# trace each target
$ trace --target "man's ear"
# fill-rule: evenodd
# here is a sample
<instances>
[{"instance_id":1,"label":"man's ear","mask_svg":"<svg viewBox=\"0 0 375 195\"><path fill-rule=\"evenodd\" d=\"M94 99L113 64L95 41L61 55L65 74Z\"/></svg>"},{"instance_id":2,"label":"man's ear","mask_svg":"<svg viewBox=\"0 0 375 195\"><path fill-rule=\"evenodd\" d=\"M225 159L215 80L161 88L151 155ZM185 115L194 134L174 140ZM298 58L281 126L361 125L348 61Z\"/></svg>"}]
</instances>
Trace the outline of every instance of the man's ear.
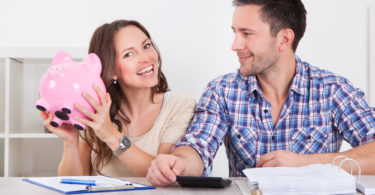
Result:
<instances>
[{"instance_id":1,"label":"man's ear","mask_svg":"<svg viewBox=\"0 0 375 195\"><path fill-rule=\"evenodd\" d=\"M289 28L285 28L285 29L280 30L278 34L277 33L278 48L279 52L285 51L286 49L291 48L292 50L292 44L294 40L294 37L295 35L293 30Z\"/></svg>"}]
</instances>

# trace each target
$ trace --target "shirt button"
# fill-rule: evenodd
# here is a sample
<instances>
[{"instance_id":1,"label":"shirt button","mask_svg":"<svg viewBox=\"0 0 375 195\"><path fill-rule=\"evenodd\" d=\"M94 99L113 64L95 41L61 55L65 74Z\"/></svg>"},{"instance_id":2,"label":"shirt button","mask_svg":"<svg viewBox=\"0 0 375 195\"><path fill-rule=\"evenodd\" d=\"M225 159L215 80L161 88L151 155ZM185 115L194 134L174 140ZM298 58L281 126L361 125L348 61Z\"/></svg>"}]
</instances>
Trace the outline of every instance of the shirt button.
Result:
<instances>
[{"instance_id":1,"label":"shirt button","mask_svg":"<svg viewBox=\"0 0 375 195\"><path fill-rule=\"evenodd\" d=\"M268 111L267 108L266 110L265 108L264 113L266 113L267 115Z\"/></svg>"},{"instance_id":2,"label":"shirt button","mask_svg":"<svg viewBox=\"0 0 375 195\"><path fill-rule=\"evenodd\" d=\"M274 142L275 140L275 136L272 136L271 140L272 139Z\"/></svg>"},{"instance_id":3,"label":"shirt button","mask_svg":"<svg viewBox=\"0 0 375 195\"><path fill-rule=\"evenodd\" d=\"M307 138L309 140L312 138L311 135L308 135Z\"/></svg>"},{"instance_id":4,"label":"shirt button","mask_svg":"<svg viewBox=\"0 0 375 195\"><path fill-rule=\"evenodd\" d=\"M241 137L241 135L239 134L237 134L237 138L240 139Z\"/></svg>"}]
</instances>

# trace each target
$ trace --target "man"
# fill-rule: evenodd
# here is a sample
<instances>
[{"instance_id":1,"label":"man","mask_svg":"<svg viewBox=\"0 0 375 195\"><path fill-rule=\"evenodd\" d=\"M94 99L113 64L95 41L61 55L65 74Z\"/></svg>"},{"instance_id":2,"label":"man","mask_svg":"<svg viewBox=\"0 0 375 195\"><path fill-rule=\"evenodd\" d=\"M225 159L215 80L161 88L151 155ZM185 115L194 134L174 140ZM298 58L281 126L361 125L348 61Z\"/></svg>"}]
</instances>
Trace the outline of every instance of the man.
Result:
<instances>
[{"instance_id":1,"label":"man","mask_svg":"<svg viewBox=\"0 0 375 195\"><path fill-rule=\"evenodd\" d=\"M330 163L337 155L344 155L359 162L363 174L375 174L375 113L366 102L363 93L352 86L349 81L332 73L310 65L294 55L298 44L304 33L306 24L306 10L300 0L234 0L235 9L233 17L232 26L235 36L231 49L237 53L241 65L239 72L225 75L210 82L205 90L197 107L196 113L188 132L176 146L170 155L160 155L152 162L147 175L148 180L155 186L162 186L175 181L177 175L211 175L212 161L220 145L224 141L229 161L230 176L243 176L242 169L252 167L300 166L316 163ZM338 153L343 139L349 142L354 148L346 152Z\"/></svg>"}]
</instances>

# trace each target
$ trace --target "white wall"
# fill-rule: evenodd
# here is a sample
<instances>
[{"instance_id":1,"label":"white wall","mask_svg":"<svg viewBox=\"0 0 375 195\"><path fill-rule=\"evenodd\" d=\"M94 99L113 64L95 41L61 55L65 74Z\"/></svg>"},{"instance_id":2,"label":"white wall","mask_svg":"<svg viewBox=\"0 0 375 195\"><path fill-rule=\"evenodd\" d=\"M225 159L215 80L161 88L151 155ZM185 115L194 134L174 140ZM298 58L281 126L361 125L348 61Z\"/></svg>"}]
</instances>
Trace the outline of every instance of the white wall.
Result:
<instances>
[{"instance_id":1,"label":"white wall","mask_svg":"<svg viewBox=\"0 0 375 195\"><path fill-rule=\"evenodd\" d=\"M369 42L370 46L369 47L369 61L370 59L369 67L370 71L369 72L369 76L370 78L368 80L369 84L369 88L370 104L373 106L375 106L375 4L372 4L370 8L369 20L369 29L370 27L369 34L370 35L369 38L370 38Z\"/></svg>"},{"instance_id":2,"label":"white wall","mask_svg":"<svg viewBox=\"0 0 375 195\"><path fill-rule=\"evenodd\" d=\"M87 47L92 33L96 27L105 22L110 22L116 19L135 19L143 23L150 32L161 51L163 62L163 68L172 89L189 94L198 100L201 93L207 83L213 78L222 74L235 71L238 65L235 55L230 49L233 36L231 28L231 20L233 9L231 1L217 0L126 0L114 0L110 1L88 0L75 1L71 0L58 1L44 0L2 0L0 4L0 47ZM367 74L368 70L368 5L373 4L375 0L303 0L308 11L307 30L297 52L300 57L314 65L330 70L351 80L354 85L368 92ZM224 151L220 150L214 165L214 175L224 176L228 174Z\"/></svg>"},{"instance_id":3,"label":"white wall","mask_svg":"<svg viewBox=\"0 0 375 195\"><path fill-rule=\"evenodd\" d=\"M161 51L165 73L172 88L190 94L195 97L199 98L201 92L209 80L221 74L236 70L237 64L235 56L230 50L232 31L230 27L231 22L232 8L230 1L223 1L207 0L203 1L193 0L134 0L130 1L118 0L109 1L89 0L76 1L72 0L61 1L39 0L30 1L22 0L7 0L0 3L0 46L19 46L32 47L36 46L47 47L87 47L91 36L96 27L106 22L110 22L116 19L135 19L143 23L150 32Z\"/></svg>"},{"instance_id":4,"label":"white wall","mask_svg":"<svg viewBox=\"0 0 375 195\"><path fill-rule=\"evenodd\" d=\"M307 30L297 53L310 63L329 70L346 77L350 79L355 86L364 90L368 93L367 78L369 53L368 52L369 43L368 32L368 11L369 5L375 2L372 0L316 0L312 1L305 0L304 2L308 13L307 24L308 22Z\"/></svg>"}]
</instances>

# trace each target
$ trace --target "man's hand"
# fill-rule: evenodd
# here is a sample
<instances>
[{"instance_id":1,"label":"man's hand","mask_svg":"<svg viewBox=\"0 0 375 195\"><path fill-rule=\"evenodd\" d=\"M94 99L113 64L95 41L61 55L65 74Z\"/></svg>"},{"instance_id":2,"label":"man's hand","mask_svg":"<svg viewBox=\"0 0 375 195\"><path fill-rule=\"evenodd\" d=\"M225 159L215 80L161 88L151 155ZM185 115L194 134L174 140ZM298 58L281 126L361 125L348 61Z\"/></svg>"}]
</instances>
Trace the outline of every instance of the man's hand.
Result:
<instances>
[{"instance_id":1,"label":"man's hand","mask_svg":"<svg viewBox=\"0 0 375 195\"><path fill-rule=\"evenodd\" d=\"M148 170L147 177L148 181L154 186L164 186L170 184L175 181L176 181L176 176L181 175L184 173L186 166L181 157L176 156L171 154L159 154L156 158L156 159L151 162L151 165Z\"/></svg>"},{"instance_id":2,"label":"man's hand","mask_svg":"<svg viewBox=\"0 0 375 195\"><path fill-rule=\"evenodd\" d=\"M305 157L306 155L297 154L286 150L276 150L278 151L273 151L261 156L256 166L257 167L293 167L306 165L309 164L305 162Z\"/></svg>"}]
</instances>

